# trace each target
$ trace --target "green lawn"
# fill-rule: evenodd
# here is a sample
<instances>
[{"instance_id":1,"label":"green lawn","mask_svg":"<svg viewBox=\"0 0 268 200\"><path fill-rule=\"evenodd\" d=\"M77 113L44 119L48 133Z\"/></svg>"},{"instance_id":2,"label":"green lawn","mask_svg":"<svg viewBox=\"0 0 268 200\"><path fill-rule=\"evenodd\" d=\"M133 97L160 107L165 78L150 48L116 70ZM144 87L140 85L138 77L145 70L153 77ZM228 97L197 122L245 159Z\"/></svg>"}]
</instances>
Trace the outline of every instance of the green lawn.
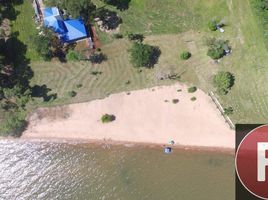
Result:
<instances>
[{"instance_id":1,"label":"green lawn","mask_svg":"<svg viewBox=\"0 0 268 200\"><path fill-rule=\"evenodd\" d=\"M37 24L35 24L33 17L34 16L34 12L33 8L31 4L32 0L24 0L24 4L16 5L15 8L18 13L16 20L12 22L12 32L18 34L18 39L27 46L27 48L26 57L32 60L40 60L40 58L36 51L35 51L31 42L33 37L33 36L37 34Z\"/></svg>"},{"instance_id":2,"label":"green lawn","mask_svg":"<svg viewBox=\"0 0 268 200\"><path fill-rule=\"evenodd\" d=\"M120 28L123 33L131 32L132 33L143 33L147 35L154 34L164 34L179 33L184 32L190 30L194 30L198 31L203 30L207 31L207 27L208 21L214 18L220 19L220 20L228 17L228 12L227 5L225 0L191 0L193 1L185 0L167 0L163 1L155 0L131 0L128 10L121 12L117 10L118 14L122 17L123 23ZM101 0L94 0L95 3L100 6L105 5L99 1Z\"/></svg>"},{"instance_id":3,"label":"green lawn","mask_svg":"<svg viewBox=\"0 0 268 200\"><path fill-rule=\"evenodd\" d=\"M181 81L191 85L195 85L207 92L214 89L212 85L212 77L217 71L224 70L232 72L235 76L235 84L231 91L225 96L218 97L225 108L231 105L234 109L234 114L230 116L234 122L245 123L265 123L268 119L268 86L267 82L268 70L266 66L268 62L268 56L262 29L257 22L258 18L253 13L249 0L171 0L164 1L152 0L132 0L129 9L123 12L118 11L123 20L120 29L122 33L130 32L139 33L144 33L146 37L145 42L160 47L162 53L158 63L154 69L144 69L140 73L129 64L129 56L127 51L132 44L125 39L113 40L103 33L100 38L105 38L103 52L108 56L108 60L102 64L93 66L89 62L71 63L64 64L55 61L51 63L41 62L32 62L31 66L35 74L31 84L45 84L53 90L49 93L58 93L57 101L37 105L59 105L67 103L81 102L104 97L112 93L160 85L173 84L175 80L158 81L155 76L159 72L171 71L181 75ZM219 64L214 64L206 54L207 48L204 44L204 38L214 36L230 40L232 48L232 55L223 58ZM14 25L14 29L19 31L21 40L27 43L29 33L34 33L34 23L28 21L32 17L28 15L26 19L18 17ZM224 19L227 23L225 33L211 32L207 30L207 22L213 18ZM183 61L178 57L183 50L189 50L193 56L187 61ZM38 57L30 47L27 54L33 61ZM71 98L66 95L69 90L74 90L78 93L76 97ZM29 8L29 2L25 1L23 5L17 7L22 10ZM97 76L91 75L92 71L100 71L103 73ZM22 26L23 21L27 21L27 29ZM81 83L83 87L77 90L76 85ZM130 84L125 83L130 80Z\"/></svg>"}]
</instances>

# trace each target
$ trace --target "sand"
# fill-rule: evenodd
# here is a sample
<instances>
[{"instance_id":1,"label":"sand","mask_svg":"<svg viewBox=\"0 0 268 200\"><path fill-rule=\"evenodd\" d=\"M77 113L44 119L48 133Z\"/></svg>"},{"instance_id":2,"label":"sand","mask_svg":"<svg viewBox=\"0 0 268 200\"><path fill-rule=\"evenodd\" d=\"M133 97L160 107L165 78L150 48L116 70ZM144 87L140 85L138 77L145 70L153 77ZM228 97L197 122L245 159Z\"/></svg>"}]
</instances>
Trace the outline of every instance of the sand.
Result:
<instances>
[{"instance_id":1,"label":"sand","mask_svg":"<svg viewBox=\"0 0 268 200\"><path fill-rule=\"evenodd\" d=\"M164 86L141 90L133 91L129 94L125 92L111 95L105 99L97 100L85 103L73 104L59 107L49 108L38 108L29 118L29 126L23 134L22 138L33 138L80 139L105 140L146 143L163 144L168 144L169 140L174 140L176 145L207 147L234 148L235 144L235 133L229 127L209 96L199 89L193 94L188 93L185 85L176 84L171 86ZM110 123L103 124L100 119L102 115L106 113L116 115L116 120ZM173 104L172 99L178 99L179 103ZM190 100L194 95L197 99L195 102ZM183 91L178 92L179 88Z\"/></svg>"}]
</instances>

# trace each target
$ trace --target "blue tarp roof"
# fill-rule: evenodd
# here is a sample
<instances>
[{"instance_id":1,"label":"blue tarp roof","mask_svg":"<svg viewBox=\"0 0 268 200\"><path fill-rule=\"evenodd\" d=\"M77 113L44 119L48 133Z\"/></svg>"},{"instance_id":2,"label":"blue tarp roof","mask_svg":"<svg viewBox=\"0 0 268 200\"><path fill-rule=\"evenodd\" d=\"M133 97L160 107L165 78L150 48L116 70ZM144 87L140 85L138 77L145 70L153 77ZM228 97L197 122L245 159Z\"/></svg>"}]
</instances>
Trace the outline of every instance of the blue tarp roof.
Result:
<instances>
[{"instance_id":1,"label":"blue tarp roof","mask_svg":"<svg viewBox=\"0 0 268 200\"><path fill-rule=\"evenodd\" d=\"M79 39L86 37L87 37L87 32L84 25L82 20L77 20L79 19L73 20L75 19L72 19L64 21L66 27L68 31L63 38L66 41L71 41Z\"/></svg>"},{"instance_id":2,"label":"blue tarp roof","mask_svg":"<svg viewBox=\"0 0 268 200\"><path fill-rule=\"evenodd\" d=\"M56 18L52 16L53 17L50 17L44 18L44 24L45 26L53 29L56 33L63 34L67 32L67 29L63 20L59 20Z\"/></svg>"},{"instance_id":3,"label":"blue tarp roof","mask_svg":"<svg viewBox=\"0 0 268 200\"><path fill-rule=\"evenodd\" d=\"M69 42L73 41L87 37L87 33L86 29L82 20L78 19L73 19L63 20L59 13L59 12L58 8L54 7L50 8L45 8L44 11L44 25L47 27L52 28L55 32L59 34L61 39L65 42Z\"/></svg>"},{"instance_id":4,"label":"blue tarp roof","mask_svg":"<svg viewBox=\"0 0 268 200\"><path fill-rule=\"evenodd\" d=\"M44 11L44 17L46 18L47 17L54 16L58 16L59 15L59 11L57 7L52 7L50 8L45 8Z\"/></svg>"}]
</instances>

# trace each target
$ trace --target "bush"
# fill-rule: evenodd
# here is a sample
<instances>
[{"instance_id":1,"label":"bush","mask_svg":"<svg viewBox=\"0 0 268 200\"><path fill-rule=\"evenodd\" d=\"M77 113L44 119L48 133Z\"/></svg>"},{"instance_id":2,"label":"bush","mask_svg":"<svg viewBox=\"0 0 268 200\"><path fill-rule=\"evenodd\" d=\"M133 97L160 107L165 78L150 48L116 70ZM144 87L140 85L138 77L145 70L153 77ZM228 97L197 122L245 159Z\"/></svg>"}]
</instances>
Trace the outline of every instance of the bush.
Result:
<instances>
[{"instance_id":1,"label":"bush","mask_svg":"<svg viewBox=\"0 0 268 200\"><path fill-rule=\"evenodd\" d=\"M216 31L217 29L217 22L214 20L213 20L209 22L208 25L209 29L212 31Z\"/></svg>"},{"instance_id":2,"label":"bush","mask_svg":"<svg viewBox=\"0 0 268 200\"><path fill-rule=\"evenodd\" d=\"M174 104L176 104L180 101L177 99L173 99L172 102Z\"/></svg>"},{"instance_id":3,"label":"bush","mask_svg":"<svg viewBox=\"0 0 268 200\"><path fill-rule=\"evenodd\" d=\"M101 28L107 30L111 30L115 29L122 23L122 19L118 16L116 12L103 7L98 9L97 8L96 15L94 15L100 19L102 23Z\"/></svg>"},{"instance_id":4,"label":"bush","mask_svg":"<svg viewBox=\"0 0 268 200\"><path fill-rule=\"evenodd\" d=\"M101 118L102 123L108 123L114 121L116 118L114 115L104 114Z\"/></svg>"},{"instance_id":5,"label":"bush","mask_svg":"<svg viewBox=\"0 0 268 200\"><path fill-rule=\"evenodd\" d=\"M193 86L193 87L188 88L188 92L191 93L192 93L196 92L197 88L198 87Z\"/></svg>"},{"instance_id":6,"label":"bush","mask_svg":"<svg viewBox=\"0 0 268 200\"><path fill-rule=\"evenodd\" d=\"M77 52L73 50L69 50L67 54L66 53L66 57L67 61L78 61L82 59L82 56Z\"/></svg>"},{"instance_id":7,"label":"bush","mask_svg":"<svg viewBox=\"0 0 268 200\"><path fill-rule=\"evenodd\" d=\"M145 37L141 34L135 34L131 33L129 34L128 35L128 39L131 41L143 42L144 38Z\"/></svg>"},{"instance_id":8,"label":"bush","mask_svg":"<svg viewBox=\"0 0 268 200\"><path fill-rule=\"evenodd\" d=\"M95 76L100 75L103 73L100 71L92 71L90 74Z\"/></svg>"},{"instance_id":9,"label":"bush","mask_svg":"<svg viewBox=\"0 0 268 200\"><path fill-rule=\"evenodd\" d=\"M90 60L92 64L98 64L102 63L102 62L107 60L107 56L102 53L92 53L94 54L90 55L89 60Z\"/></svg>"},{"instance_id":10,"label":"bush","mask_svg":"<svg viewBox=\"0 0 268 200\"><path fill-rule=\"evenodd\" d=\"M116 39L122 39L123 37L123 35L118 33L117 33L112 36Z\"/></svg>"},{"instance_id":11,"label":"bush","mask_svg":"<svg viewBox=\"0 0 268 200\"><path fill-rule=\"evenodd\" d=\"M81 88L83 85L80 83L76 85L76 88Z\"/></svg>"},{"instance_id":12,"label":"bush","mask_svg":"<svg viewBox=\"0 0 268 200\"><path fill-rule=\"evenodd\" d=\"M69 91L68 94L69 97L74 97L78 94L74 91Z\"/></svg>"},{"instance_id":13,"label":"bush","mask_svg":"<svg viewBox=\"0 0 268 200\"><path fill-rule=\"evenodd\" d=\"M132 47L129 51L131 55L131 63L132 63L134 67L149 67L147 68L153 67L153 65L157 63L159 57L161 52L160 52L159 48L155 47L149 45L136 42L135 42Z\"/></svg>"},{"instance_id":14,"label":"bush","mask_svg":"<svg viewBox=\"0 0 268 200\"><path fill-rule=\"evenodd\" d=\"M224 113L225 115L229 115L233 114L233 108L231 107L226 107L228 108L224 108Z\"/></svg>"},{"instance_id":15,"label":"bush","mask_svg":"<svg viewBox=\"0 0 268 200\"><path fill-rule=\"evenodd\" d=\"M191 53L187 51L183 51L180 55L180 57L182 60L186 60L190 58L191 57Z\"/></svg>"},{"instance_id":16,"label":"bush","mask_svg":"<svg viewBox=\"0 0 268 200\"><path fill-rule=\"evenodd\" d=\"M213 38L209 39L208 38L206 42L209 48L208 49L207 55L213 59L218 59L223 57L226 53L226 52L230 51L230 48L228 44L230 42L226 40L217 39Z\"/></svg>"},{"instance_id":17,"label":"bush","mask_svg":"<svg viewBox=\"0 0 268 200\"><path fill-rule=\"evenodd\" d=\"M222 71L220 72L219 72L214 76L213 81L214 86L217 88L217 92L221 95L223 95L227 94L230 89L233 85L234 83L234 79L233 75L229 72L226 72Z\"/></svg>"},{"instance_id":18,"label":"bush","mask_svg":"<svg viewBox=\"0 0 268 200\"><path fill-rule=\"evenodd\" d=\"M218 48L212 48L208 50L207 55L213 59L216 60L222 58L224 55L225 54L224 49Z\"/></svg>"},{"instance_id":19,"label":"bush","mask_svg":"<svg viewBox=\"0 0 268 200\"><path fill-rule=\"evenodd\" d=\"M25 118L25 114L19 111L14 111L16 112L10 113L6 116L1 124L0 129L0 135L7 136L20 137L25 128L27 124L27 123L24 118Z\"/></svg>"},{"instance_id":20,"label":"bush","mask_svg":"<svg viewBox=\"0 0 268 200\"><path fill-rule=\"evenodd\" d=\"M192 101L196 101L198 99L196 97L192 97L191 100Z\"/></svg>"}]
</instances>

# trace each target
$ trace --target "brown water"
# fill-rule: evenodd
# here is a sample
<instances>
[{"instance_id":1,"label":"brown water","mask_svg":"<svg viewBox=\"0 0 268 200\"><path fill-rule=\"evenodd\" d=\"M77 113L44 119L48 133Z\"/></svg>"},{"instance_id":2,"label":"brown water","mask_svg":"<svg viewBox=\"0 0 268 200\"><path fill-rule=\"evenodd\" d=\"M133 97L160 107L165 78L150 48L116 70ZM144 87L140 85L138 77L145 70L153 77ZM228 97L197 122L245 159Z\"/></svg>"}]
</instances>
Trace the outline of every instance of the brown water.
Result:
<instances>
[{"instance_id":1,"label":"brown water","mask_svg":"<svg viewBox=\"0 0 268 200\"><path fill-rule=\"evenodd\" d=\"M0 140L0 199L17 200L25 200L29 199L37 200L41 199L50 200L56 199L73 200L144 200L217 200L234 200L234 156L220 153L198 152L188 151L176 149L171 155L165 155L160 147L151 148L149 147L133 147L113 146L109 148L105 148L99 145L85 144L50 143L14 141Z\"/></svg>"}]
</instances>

